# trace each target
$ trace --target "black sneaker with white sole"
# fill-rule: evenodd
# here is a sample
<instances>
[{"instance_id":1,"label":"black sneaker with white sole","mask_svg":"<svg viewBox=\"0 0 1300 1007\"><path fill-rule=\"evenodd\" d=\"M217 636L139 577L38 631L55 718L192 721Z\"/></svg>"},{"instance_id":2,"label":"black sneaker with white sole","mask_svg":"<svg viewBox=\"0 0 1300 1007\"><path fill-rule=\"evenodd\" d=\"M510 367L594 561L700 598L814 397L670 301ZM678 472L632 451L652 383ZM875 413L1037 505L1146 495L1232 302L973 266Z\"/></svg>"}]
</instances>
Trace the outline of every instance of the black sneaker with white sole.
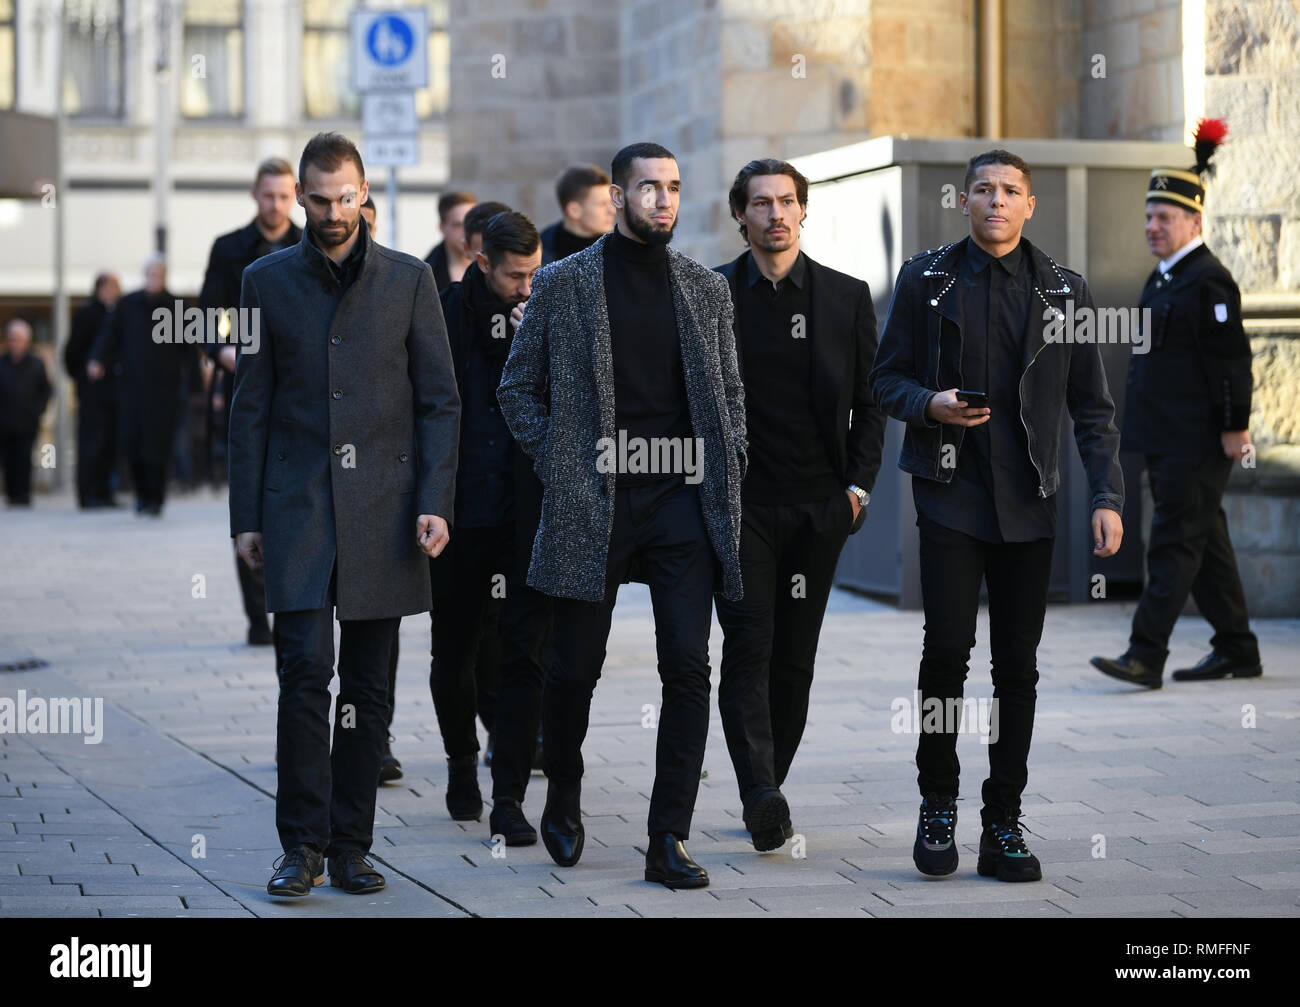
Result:
<instances>
[{"instance_id":1,"label":"black sneaker with white sole","mask_svg":"<svg viewBox=\"0 0 1300 1007\"><path fill-rule=\"evenodd\" d=\"M958 849L955 842L955 831L957 820L956 798L935 794L925 796L921 805L913 854L914 863L920 872L929 876L945 876L953 873L958 865Z\"/></svg>"}]
</instances>

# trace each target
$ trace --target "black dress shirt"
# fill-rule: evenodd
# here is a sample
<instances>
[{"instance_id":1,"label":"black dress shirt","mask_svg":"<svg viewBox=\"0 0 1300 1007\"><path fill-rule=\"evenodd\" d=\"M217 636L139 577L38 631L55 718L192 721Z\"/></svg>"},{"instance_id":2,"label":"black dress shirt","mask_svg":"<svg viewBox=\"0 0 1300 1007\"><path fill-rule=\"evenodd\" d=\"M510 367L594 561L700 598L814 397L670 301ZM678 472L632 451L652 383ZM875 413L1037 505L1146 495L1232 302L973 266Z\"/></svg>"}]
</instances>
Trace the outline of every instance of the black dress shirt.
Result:
<instances>
[{"instance_id":1,"label":"black dress shirt","mask_svg":"<svg viewBox=\"0 0 1300 1007\"><path fill-rule=\"evenodd\" d=\"M962 320L961 389L989 394L990 420L965 431L952 481L946 484L918 478L912 481L917 512L939 524L987 542L1024 542L1054 537L1056 521L1055 497L1041 498L1020 410L1019 382L1026 366L1023 355L1028 326L1032 323L1034 276L1020 245L1000 258L994 258L972 241L968 242L958 279Z\"/></svg>"}]
</instances>

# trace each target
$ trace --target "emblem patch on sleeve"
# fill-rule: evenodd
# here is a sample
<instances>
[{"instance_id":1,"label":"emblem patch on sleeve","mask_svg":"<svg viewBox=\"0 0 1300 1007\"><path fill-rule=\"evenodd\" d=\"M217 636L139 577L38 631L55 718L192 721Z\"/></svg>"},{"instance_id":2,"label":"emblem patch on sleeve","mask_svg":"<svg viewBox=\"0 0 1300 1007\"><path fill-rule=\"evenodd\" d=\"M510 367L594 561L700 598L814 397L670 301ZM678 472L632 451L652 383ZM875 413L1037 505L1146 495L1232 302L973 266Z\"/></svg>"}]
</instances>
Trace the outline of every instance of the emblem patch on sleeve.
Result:
<instances>
[{"instance_id":1,"label":"emblem patch on sleeve","mask_svg":"<svg viewBox=\"0 0 1300 1007\"><path fill-rule=\"evenodd\" d=\"M1225 303L1214 304L1214 313L1216 320L1220 323L1225 323L1228 319L1227 307Z\"/></svg>"}]
</instances>

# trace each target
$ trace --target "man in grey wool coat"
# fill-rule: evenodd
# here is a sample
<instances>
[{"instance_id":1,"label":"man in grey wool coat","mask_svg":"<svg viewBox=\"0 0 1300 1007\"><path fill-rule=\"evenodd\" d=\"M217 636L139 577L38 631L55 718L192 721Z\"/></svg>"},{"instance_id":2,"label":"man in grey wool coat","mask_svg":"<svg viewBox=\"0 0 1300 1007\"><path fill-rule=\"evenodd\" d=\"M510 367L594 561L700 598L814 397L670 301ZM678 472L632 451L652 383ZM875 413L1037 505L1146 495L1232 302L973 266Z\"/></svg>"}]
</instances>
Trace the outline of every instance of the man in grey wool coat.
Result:
<instances>
[{"instance_id":1,"label":"man in grey wool coat","mask_svg":"<svg viewBox=\"0 0 1300 1007\"><path fill-rule=\"evenodd\" d=\"M277 829L285 854L267 888L271 895L303 897L324 879L324 857L332 884L358 894L382 889L386 881L366 858L371 845L381 751L386 736L388 663L400 616L429 611L431 594L427 556L437 556L448 542L458 448L460 403L444 324L430 268L418 259L374 243L359 212L369 193L360 156L352 143L336 133L320 133L309 141L301 157L297 198L308 219L300 243L257 260L243 272L241 302L260 322L260 348L239 354L230 419L229 473L231 530L244 563L265 570L267 610L276 614L279 661ZM334 674L333 619L341 623L338 694L331 747L329 684Z\"/></svg>"},{"instance_id":2,"label":"man in grey wool coat","mask_svg":"<svg viewBox=\"0 0 1300 1007\"><path fill-rule=\"evenodd\" d=\"M544 485L542 511L526 583L554 597L553 658L544 686L542 718L548 793L540 830L549 854L562 867L577 864L584 842L580 803L583 745L595 683L600 675L618 587L638 569L653 598L662 702L658 717L656 775L650 802L645 878L673 889L705 887L709 877L685 850L700 777L709 717L708 645L713 591L738 600L742 590L739 561L740 487L746 464L744 399L735 350L730 292L722 276L668 247L676 221L681 183L675 156L655 143L624 147L613 157L611 195L617 215L616 231L537 273L497 391L502 413Z\"/></svg>"}]
</instances>

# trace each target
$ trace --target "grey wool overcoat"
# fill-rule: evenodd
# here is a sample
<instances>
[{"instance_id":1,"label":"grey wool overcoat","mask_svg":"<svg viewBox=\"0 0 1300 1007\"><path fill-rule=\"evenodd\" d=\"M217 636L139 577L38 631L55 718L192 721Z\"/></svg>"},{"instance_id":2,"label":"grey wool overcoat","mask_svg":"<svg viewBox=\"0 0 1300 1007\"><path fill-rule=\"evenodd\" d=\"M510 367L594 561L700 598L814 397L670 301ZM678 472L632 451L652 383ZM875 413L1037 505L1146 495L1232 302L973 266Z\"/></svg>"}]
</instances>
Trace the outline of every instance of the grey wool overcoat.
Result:
<instances>
[{"instance_id":1,"label":"grey wool overcoat","mask_svg":"<svg viewBox=\"0 0 1300 1007\"><path fill-rule=\"evenodd\" d=\"M390 618L430 610L429 562L417 542L417 515L432 514L451 521L458 448L460 404L444 322L430 268L417 258L373 243L363 218L358 228L366 248L360 272L339 301L338 285L323 254L305 231L298 245L258 259L243 272L241 307L260 310L260 347L256 353L241 352L236 369L229 435L229 502L232 533L262 532L268 612L321 608L337 561L336 614L339 621Z\"/></svg>"},{"instance_id":2,"label":"grey wool overcoat","mask_svg":"<svg viewBox=\"0 0 1300 1007\"><path fill-rule=\"evenodd\" d=\"M604 283L604 236L584 250L539 270L503 371L497 399L519 447L530 456L544 489L540 526L534 540L527 581L531 587L554 596L597 602L604 597L606 564L614 514L616 473L597 471L601 438L617 439L611 337ZM703 478L698 488L703 515L717 563L719 593L732 600L742 597L738 548L741 519L741 483L747 462L744 396L735 350L732 302L726 280L710 269L669 247L668 265L690 415L695 437L703 440Z\"/></svg>"}]
</instances>

